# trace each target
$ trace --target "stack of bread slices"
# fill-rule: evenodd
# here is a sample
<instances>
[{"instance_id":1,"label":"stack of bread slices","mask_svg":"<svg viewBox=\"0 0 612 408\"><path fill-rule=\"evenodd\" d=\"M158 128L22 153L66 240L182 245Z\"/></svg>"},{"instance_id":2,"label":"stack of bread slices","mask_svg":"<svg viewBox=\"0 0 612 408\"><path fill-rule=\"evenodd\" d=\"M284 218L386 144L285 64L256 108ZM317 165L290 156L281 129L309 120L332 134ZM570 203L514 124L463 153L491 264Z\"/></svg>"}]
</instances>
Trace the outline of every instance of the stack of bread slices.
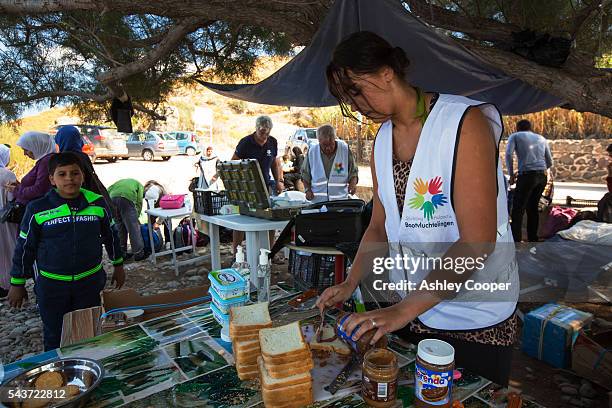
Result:
<instances>
[{"instance_id":1,"label":"stack of bread slices","mask_svg":"<svg viewBox=\"0 0 612 408\"><path fill-rule=\"evenodd\" d=\"M230 308L230 337L232 342L238 375L241 380L247 380L259 377L258 358L261 354L259 335L260 330L271 327L272 323L268 309L268 302L244 306Z\"/></svg>"},{"instance_id":2,"label":"stack of bread slices","mask_svg":"<svg viewBox=\"0 0 612 408\"><path fill-rule=\"evenodd\" d=\"M273 328L260 329L259 336L261 355L258 359L263 400L267 408L285 408L302 407L313 403L312 382L310 371L314 366L309 347L304 339L298 321L284 326Z\"/></svg>"}]
</instances>

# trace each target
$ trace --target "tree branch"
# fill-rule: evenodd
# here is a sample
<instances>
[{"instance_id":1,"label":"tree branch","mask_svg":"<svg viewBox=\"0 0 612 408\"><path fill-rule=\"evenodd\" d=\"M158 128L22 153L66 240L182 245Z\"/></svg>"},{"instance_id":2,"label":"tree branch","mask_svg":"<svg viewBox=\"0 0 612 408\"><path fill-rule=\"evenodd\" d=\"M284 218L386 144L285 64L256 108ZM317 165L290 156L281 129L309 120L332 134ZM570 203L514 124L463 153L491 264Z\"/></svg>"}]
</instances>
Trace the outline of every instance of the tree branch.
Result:
<instances>
[{"instance_id":1,"label":"tree branch","mask_svg":"<svg viewBox=\"0 0 612 408\"><path fill-rule=\"evenodd\" d=\"M159 61L171 53L180 42L184 40L185 36L205 23L201 18L195 17L190 17L182 21L170 29L165 37L156 48L142 59L121 66L102 73L97 76L98 80L107 86L111 84L117 83L123 79L151 68Z\"/></svg>"},{"instance_id":2,"label":"tree branch","mask_svg":"<svg viewBox=\"0 0 612 408\"><path fill-rule=\"evenodd\" d=\"M128 39L120 36L109 34L102 33L101 35L106 39L124 48L139 48L151 46L155 45L162 41L167 35L169 31L165 31L158 34L153 35L149 37L141 39Z\"/></svg>"},{"instance_id":3,"label":"tree branch","mask_svg":"<svg viewBox=\"0 0 612 408\"><path fill-rule=\"evenodd\" d=\"M97 102L104 102L111 99L112 95L108 93L104 95L95 94L83 92L66 90L56 90L54 91L43 91L35 94L13 99L0 99L0 105L4 105L24 103L30 102L43 99L61 97L76 97Z\"/></svg>"},{"instance_id":4,"label":"tree branch","mask_svg":"<svg viewBox=\"0 0 612 408\"><path fill-rule=\"evenodd\" d=\"M537 88L572 102L572 108L579 111L595 112L612 118L612 71L593 69L599 75L593 76L578 76L570 74L561 69L546 67L520 57L515 54L490 47L481 46L469 41L459 41L468 49L478 55L486 62L500 69L510 76L521 80Z\"/></svg>"},{"instance_id":5,"label":"tree branch","mask_svg":"<svg viewBox=\"0 0 612 408\"><path fill-rule=\"evenodd\" d=\"M513 24L503 23L490 19L465 16L457 12L446 9L429 3L425 0L406 0L412 12L426 22L436 27L464 33L477 40L500 42L509 43L512 41L512 32L520 31L520 27Z\"/></svg>"},{"instance_id":6,"label":"tree branch","mask_svg":"<svg viewBox=\"0 0 612 408\"><path fill-rule=\"evenodd\" d=\"M288 1L268 0L261 0L257 2L250 0L207 0L204 6L198 7L194 5L204 4L204 1L168 0L108 0L104 1L88 0L0 0L0 14L15 15L34 14L44 14L75 11L92 11L101 13L110 11L126 14L148 14L176 18L189 18L196 17L206 20L221 20L263 27L272 30L282 31L297 44L305 46L309 43L334 0L292 0Z\"/></svg>"},{"instance_id":7,"label":"tree branch","mask_svg":"<svg viewBox=\"0 0 612 408\"><path fill-rule=\"evenodd\" d=\"M85 100L90 100L95 102L102 103L110 100L114 97L110 92L104 95L83 92L66 90L56 90L54 91L45 91L23 97L11 99L0 99L0 105L7 105L25 103L31 102L44 99L51 99L61 97L76 97ZM134 109L145 113L155 119L165 121L167 116L159 114L153 110L147 108L137 102L132 103Z\"/></svg>"},{"instance_id":8,"label":"tree branch","mask_svg":"<svg viewBox=\"0 0 612 408\"><path fill-rule=\"evenodd\" d=\"M598 1L593 1L587 6L580 10L573 22L573 28L571 34L574 39L588 18L591 16L594 11L602 7L603 3L603 0L596 0Z\"/></svg>"},{"instance_id":9,"label":"tree branch","mask_svg":"<svg viewBox=\"0 0 612 408\"><path fill-rule=\"evenodd\" d=\"M153 118L157 120L166 121L166 116L164 115L159 114L153 110L147 108L137 102L132 102L132 105L134 109L142 112L145 113Z\"/></svg>"}]
</instances>

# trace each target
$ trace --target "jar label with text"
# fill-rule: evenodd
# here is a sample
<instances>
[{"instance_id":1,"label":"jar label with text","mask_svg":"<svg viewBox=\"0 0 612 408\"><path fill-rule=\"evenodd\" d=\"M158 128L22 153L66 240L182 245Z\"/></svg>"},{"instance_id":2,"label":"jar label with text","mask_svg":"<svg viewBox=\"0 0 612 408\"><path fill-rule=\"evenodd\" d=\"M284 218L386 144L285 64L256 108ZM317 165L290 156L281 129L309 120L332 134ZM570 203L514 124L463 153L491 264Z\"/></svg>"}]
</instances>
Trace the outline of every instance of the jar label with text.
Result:
<instances>
[{"instance_id":1,"label":"jar label with text","mask_svg":"<svg viewBox=\"0 0 612 408\"><path fill-rule=\"evenodd\" d=\"M362 396L376 402L388 402L396 400L397 384L397 379L391 382L378 382L370 379L364 373L362 380Z\"/></svg>"},{"instance_id":2,"label":"jar label with text","mask_svg":"<svg viewBox=\"0 0 612 408\"><path fill-rule=\"evenodd\" d=\"M415 365L415 394L418 399L432 406L448 404L451 400L453 374L453 370L446 371L432 370L425 368L417 362Z\"/></svg>"}]
</instances>

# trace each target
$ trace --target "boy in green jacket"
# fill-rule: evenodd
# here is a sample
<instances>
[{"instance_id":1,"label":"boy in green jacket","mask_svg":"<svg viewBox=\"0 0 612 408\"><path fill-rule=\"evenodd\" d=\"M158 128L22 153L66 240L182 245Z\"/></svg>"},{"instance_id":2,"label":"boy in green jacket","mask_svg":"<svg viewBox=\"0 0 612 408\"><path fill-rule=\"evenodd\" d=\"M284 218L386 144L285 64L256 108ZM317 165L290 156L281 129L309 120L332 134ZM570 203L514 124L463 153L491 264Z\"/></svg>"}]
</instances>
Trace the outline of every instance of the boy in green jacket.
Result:
<instances>
[{"instance_id":1,"label":"boy in green jacket","mask_svg":"<svg viewBox=\"0 0 612 408\"><path fill-rule=\"evenodd\" d=\"M112 201L116 209L116 220L118 228L120 243L126 259L133 257L136 262L145 259L146 257L139 219L142 209L142 205L144 197L144 188L142 184L134 179L128 178L119 180L109 187L108 191ZM127 241L129 235L132 253L127 254Z\"/></svg>"}]
</instances>

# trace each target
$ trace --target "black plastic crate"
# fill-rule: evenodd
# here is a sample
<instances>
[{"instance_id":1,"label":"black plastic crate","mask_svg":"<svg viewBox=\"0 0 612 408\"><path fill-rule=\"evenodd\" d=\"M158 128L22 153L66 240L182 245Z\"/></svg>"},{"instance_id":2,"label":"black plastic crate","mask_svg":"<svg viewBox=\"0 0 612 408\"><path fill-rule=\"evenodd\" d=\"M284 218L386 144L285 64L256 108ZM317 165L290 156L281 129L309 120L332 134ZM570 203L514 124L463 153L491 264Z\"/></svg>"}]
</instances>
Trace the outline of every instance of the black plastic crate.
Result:
<instances>
[{"instance_id":1,"label":"black plastic crate","mask_svg":"<svg viewBox=\"0 0 612 408\"><path fill-rule=\"evenodd\" d=\"M313 254L301 251L290 250L288 268L289 272L293 276L295 288L299 290L307 290L312 288L316 288L320 292L328 287L333 286L335 273L335 255L327 255Z\"/></svg>"},{"instance_id":2,"label":"black plastic crate","mask_svg":"<svg viewBox=\"0 0 612 408\"><path fill-rule=\"evenodd\" d=\"M196 189L193 193L194 197L195 209L196 212L203 215L220 215L220 209L225 205L229 204L229 200L224 191L217 192L211 191L202 191Z\"/></svg>"}]
</instances>

